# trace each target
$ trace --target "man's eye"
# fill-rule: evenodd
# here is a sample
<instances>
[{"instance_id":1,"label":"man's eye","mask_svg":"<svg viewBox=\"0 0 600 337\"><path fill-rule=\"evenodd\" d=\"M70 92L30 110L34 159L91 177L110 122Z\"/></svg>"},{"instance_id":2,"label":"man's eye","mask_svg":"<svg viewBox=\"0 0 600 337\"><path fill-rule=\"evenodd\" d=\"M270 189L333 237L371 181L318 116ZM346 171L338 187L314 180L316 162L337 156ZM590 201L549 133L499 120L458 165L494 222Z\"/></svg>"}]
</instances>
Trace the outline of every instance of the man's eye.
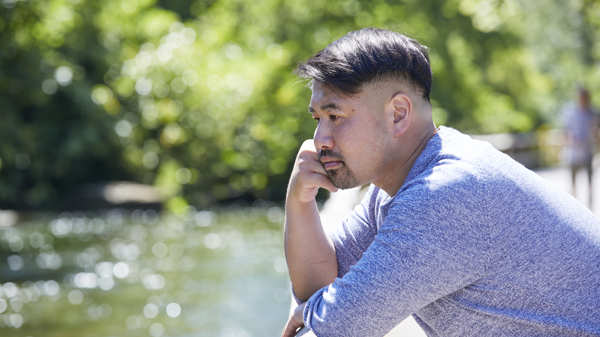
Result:
<instances>
[{"instance_id":1,"label":"man's eye","mask_svg":"<svg viewBox=\"0 0 600 337\"><path fill-rule=\"evenodd\" d=\"M313 115L313 120L317 121L317 122L321 119L318 117L314 117Z\"/></svg>"},{"instance_id":2,"label":"man's eye","mask_svg":"<svg viewBox=\"0 0 600 337\"><path fill-rule=\"evenodd\" d=\"M338 119L338 116L334 115L329 115L329 119L332 121L334 121Z\"/></svg>"}]
</instances>

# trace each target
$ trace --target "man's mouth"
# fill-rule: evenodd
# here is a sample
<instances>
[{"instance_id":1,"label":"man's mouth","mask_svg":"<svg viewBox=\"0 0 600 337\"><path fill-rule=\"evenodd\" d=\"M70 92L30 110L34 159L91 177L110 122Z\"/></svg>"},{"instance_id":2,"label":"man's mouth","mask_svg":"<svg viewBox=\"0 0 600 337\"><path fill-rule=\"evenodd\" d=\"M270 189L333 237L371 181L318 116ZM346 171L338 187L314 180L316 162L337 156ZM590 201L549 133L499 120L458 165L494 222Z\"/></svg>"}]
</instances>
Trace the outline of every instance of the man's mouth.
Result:
<instances>
[{"instance_id":1,"label":"man's mouth","mask_svg":"<svg viewBox=\"0 0 600 337\"><path fill-rule=\"evenodd\" d=\"M326 170L332 170L340 168L344 163L343 161L335 157L331 156L324 155L319 158L320 161L325 169Z\"/></svg>"},{"instance_id":2,"label":"man's mouth","mask_svg":"<svg viewBox=\"0 0 600 337\"><path fill-rule=\"evenodd\" d=\"M332 170L340 168L343 164L344 165L343 161L329 161L321 163L323 164L323 165L326 170Z\"/></svg>"}]
</instances>

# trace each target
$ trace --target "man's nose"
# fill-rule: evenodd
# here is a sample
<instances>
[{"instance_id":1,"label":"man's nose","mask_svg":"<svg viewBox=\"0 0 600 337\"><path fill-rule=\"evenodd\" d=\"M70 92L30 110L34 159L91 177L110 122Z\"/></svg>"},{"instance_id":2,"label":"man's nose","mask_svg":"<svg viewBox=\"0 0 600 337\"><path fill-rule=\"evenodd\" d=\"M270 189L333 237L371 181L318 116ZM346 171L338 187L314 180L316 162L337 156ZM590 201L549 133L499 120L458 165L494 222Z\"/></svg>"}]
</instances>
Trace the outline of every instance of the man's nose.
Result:
<instances>
[{"instance_id":1,"label":"man's nose","mask_svg":"<svg viewBox=\"0 0 600 337\"><path fill-rule=\"evenodd\" d=\"M318 151L324 149L332 149L334 145L333 137L332 136L330 126L328 126L326 122L320 121L315 129L314 140L315 147Z\"/></svg>"}]
</instances>

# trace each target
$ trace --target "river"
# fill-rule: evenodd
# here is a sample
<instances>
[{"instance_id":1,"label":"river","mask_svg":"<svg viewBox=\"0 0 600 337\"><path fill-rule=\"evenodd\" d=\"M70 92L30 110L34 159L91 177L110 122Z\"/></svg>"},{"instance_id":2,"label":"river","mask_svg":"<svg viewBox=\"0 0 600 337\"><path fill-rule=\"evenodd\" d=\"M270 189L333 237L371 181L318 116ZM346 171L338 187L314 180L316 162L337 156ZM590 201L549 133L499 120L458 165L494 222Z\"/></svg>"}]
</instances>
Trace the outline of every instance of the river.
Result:
<instances>
[{"instance_id":1,"label":"river","mask_svg":"<svg viewBox=\"0 0 600 337\"><path fill-rule=\"evenodd\" d=\"M281 226L284 214L279 206L196 211L180 216L161 214L154 211L112 211L101 213L38 214L24 217L16 225L0 229L0 334L4 337L68 337L169 336L230 337L275 336L279 334L287 316L289 297L286 264L283 256Z\"/></svg>"}]
</instances>

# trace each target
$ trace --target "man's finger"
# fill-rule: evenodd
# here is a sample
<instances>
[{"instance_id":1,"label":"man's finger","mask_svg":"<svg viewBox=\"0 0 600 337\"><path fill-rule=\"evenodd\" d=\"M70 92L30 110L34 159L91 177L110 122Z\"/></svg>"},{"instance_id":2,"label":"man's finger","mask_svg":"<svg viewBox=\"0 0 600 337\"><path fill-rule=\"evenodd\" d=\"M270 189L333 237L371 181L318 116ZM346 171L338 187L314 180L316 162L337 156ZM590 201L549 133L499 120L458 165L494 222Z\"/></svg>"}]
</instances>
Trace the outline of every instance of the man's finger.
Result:
<instances>
[{"instance_id":1,"label":"man's finger","mask_svg":"<svg viewBox=\"0 0 600 337\"><path fill-rule=\"evenodd\" d=\"M310 176L308 181L309 185L313 187L324 188L330 191L331 192L336 192L338 189L331 181L328 176L325 175L321 173L313 172Z\"/></svg>"},{"instance_id":2,"label":"man's finger","mask_svg":"<svg viewBox=\"0 0 600 337\"><path fill-rule=\"evenodd\" d=\"M329 176L320 176L322 177L320 180L320 187L324 188L331 192L337 192L338 190L338 189L331 181L328 177Z\"/></svg>"},{"instance_id":3,"label":"man's finger","mask_svg":"<svg viewBox=\"0 0 600 337\"><path fill-rule=\"evenodd\" d=\"M312 140L308 140L303 143L298 152L298 156L302 156L306 155L316 158L314 159L318 159L319 155L318 151L316 149Z\"/></svg>"},{"instance_id":4,"label":"man's finger","mask_svg":"<svg viewBox=\"0 0 600 337\"><path fill-rule=\"evenodd\" d=\"M295 322L291 317L288 321L284 330L281 337L295 337L296 333L299 328L303 327L302 323Z\"/></svg>"},{"instance_id":5,"label":"man's finger","mask_svg":"<svg viewBox=\"0 0 600 337\"><path fill-rule=\"evenodd\" d=\"M305 156L301 158L299 158L297 165L300 170L305 171L321 173L326 175L326 173L325 169L322 164L318 161L318 159Z\"/></svg>"},{"instance_id":6,"label":"man's finger","mask_svg":"<svg viewBox=\"0 0 600 337\"><path fill-rule=\"evenodd\" d=\"M305 149L309 150L314 151L316 152L316 148L313 139L306 139L301 145L300 149Z\"/></svg>"}]
</instances>

